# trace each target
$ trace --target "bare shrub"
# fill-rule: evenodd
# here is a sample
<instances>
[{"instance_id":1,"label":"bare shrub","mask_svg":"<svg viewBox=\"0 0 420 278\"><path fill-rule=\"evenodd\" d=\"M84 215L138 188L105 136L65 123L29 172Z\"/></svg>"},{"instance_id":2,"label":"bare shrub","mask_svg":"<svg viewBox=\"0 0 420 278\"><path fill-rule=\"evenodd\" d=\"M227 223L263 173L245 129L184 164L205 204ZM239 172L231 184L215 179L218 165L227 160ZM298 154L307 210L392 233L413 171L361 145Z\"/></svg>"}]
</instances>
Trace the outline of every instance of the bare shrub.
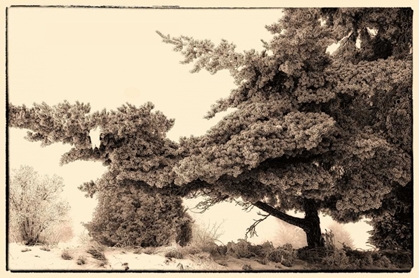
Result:
<instances>
[{"instance_id":1,"label":"bare shrub","mask_svg":"<svg viewBox=\"0 0 420 278\"><path fill-rule=\"evenodd\" d=\"M219 239L223 234L225 232L220 229L224 222L223 220L221 223L213 222L215 223L208 223L207 225L201 224L200 225L195 223L192 226L192 238L189 246L194 246L206 252L212 252L217 246L216 242L220 243Z\"/></svg>"},{"instance_id":2,"label":"bare shrub","mask_svg":"<svg viewBox=\"0 0 420 278\"><path fill-rule=\"evenodd\" d=\"M9 239L18 242L22 241L27 245L33 245L42 243L49 240L46 237L42 238L42 234L44 233L55 224L63 220L70 208L67 202L62 199L60 195L64 186L63 179L55 175L51 177L47 176L40 176L32 167L26 166L22 166L18 169L13 169L10 176L9 193L10 215Z\"/></svg>"},{"instance_id":3,"label":"bare shrub","mask_svg":"<svg viewBox=\"0 0 420 278\"><path fill-rule=\"evenodd\" d=\"M48 227L41 233L40 237L41 241L45 244L54 245L58 244L60 242L66 242L72 239L74 235L72 226L71 221L70 219L64 219L62 220L57 222Z\"/></svg>"},{"instance_id":4,"label":"bare shrub","mask_svg":"<svg viewBox=\"0 0 420 278\"><path fill-rule=\"evenodd\" d=\"M88 245L91 241L92 243L92 238L89 234L88 230L86 228L79 234L78 239L78 243L80 243L82 245Z\"/></svg>"}]
</instances>

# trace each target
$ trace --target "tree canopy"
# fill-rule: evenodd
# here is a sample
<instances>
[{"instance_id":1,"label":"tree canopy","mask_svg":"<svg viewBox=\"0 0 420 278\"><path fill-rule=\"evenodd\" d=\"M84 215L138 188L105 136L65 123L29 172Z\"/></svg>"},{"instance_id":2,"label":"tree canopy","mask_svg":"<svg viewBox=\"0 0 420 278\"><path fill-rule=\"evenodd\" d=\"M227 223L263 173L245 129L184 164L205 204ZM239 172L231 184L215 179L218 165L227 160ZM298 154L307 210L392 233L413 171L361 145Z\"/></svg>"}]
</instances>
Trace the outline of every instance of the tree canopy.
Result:
<instances>
[{"instance_id":1,"label":"tree canopy","mask_svg":"<svg viewBox=\"0 0 420 278\"><path fill-rule=\"evenodd\" d=\"M270 42L263 41L264 51L235 52L235 45L224 40L217 46L208 40L198 40L187 36L173 37L158 32L165 43L174 45L174 49L184 56L183 64L193 63L192 73L205 69L213 74L228 69L237 86L228 97L217 102L208 113L208 119L229 108L237 108L202 136L183 138L177 143L165 138L166 133L174 123L159 112L152 112L153 105L149 103L138 108L128 104L115 111L105 111L89 114L89 105L64 103L53 107L43 104L31 108L9 105L9 126L33 130L27 138L47 144L55 142L69 143L74 147L63 156L62 162L66 163L80 159L101 161L109 167L109 174L117 180L149 185L153 188L167 190L179 196L195 196L200 193L208 198L204 205L241 198L243 206L255 206L278 218L305 230L309 247L322 245L318 211L324 211L340 222L356 221L362 217L378 214L385 201L393 198L401 187L405 187L412 179L412 10L404 8L381 9L286 9L278 22L265 27L274 35ZM93 149L89 140L89 130L101 127L101 146ZM305 211L304 219L285 214L289 210ZM330 55L326 50L332 43L339 43L338 49Z\"/></svg>"}]
</instances>

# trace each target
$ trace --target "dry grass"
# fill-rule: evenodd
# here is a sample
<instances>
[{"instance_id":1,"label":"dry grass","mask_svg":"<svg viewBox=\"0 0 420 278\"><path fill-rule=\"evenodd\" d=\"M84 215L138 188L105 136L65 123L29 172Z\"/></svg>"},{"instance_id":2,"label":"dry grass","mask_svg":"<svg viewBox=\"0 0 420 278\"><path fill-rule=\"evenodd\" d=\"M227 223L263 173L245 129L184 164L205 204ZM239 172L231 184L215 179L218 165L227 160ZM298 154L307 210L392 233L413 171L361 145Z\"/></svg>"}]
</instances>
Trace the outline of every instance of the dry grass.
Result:
<instances>
[{"instance_id":1,"label":"dry grass","mask_svg":"<svg viewBox=\"0 0 420 278\"><path fill-rule=\"evenodd\" d=\"M104 251L104 249L100 247L95 246L90 246L86 252L91 255L94 259L105 262L106 264L107 260L103 251Z\"/></svg>"}]
</instances>

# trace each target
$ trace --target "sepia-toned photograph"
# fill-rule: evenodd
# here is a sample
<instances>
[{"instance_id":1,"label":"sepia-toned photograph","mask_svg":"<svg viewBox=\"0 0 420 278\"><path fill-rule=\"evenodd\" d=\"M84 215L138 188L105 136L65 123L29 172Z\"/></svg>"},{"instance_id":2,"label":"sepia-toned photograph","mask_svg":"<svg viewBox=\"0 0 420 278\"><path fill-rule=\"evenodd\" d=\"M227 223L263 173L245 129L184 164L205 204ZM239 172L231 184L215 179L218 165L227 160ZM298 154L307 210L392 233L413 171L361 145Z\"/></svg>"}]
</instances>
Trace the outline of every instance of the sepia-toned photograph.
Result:
<instances>
[{"instance_id":1,"label":"sepia-toned photograph","mask_svg":"<svg viewBox=\"0 0 420 278\"><path fill-rule=\"evenodd\" d=\"M416 267L414 238L413 97L414 90L413 59L413 21L416 10L411 7L313 8L252 7L144 6L10 5L5 7L6 69L6 234L6 271L11 272L207 272L215 273L250 272L302 273L307 272L381 272L409 273Z\"/></svg>"}]
</instances>

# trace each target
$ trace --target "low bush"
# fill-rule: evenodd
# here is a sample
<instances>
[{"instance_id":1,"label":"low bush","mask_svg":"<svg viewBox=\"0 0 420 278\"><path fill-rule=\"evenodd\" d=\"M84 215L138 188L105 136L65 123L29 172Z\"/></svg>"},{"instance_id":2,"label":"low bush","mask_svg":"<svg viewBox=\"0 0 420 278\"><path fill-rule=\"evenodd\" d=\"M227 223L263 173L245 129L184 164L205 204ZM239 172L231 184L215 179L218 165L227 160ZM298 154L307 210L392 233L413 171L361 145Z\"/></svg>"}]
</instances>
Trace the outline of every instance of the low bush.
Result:
<instances>
[{"instance_id":1,"label":"low bush","mask_svg":"<svg viewBox=\"0 0 420 278\"><path fill-rule=\"evenodd\" d=\"M335 249L331 251L328 251L326 255L322 257L321 263L318 265L323 269L342 269L346 270L350 269L355 270L390 269L401 268L411 268L410 260L410 256L406 254L391 252L392 253L381 251L367 251L355 250L348 248L342 249ZM392 257L393 254L396 257Z\"/></svg>"},{"instance_id":2,"label":"low bush","mask_svg":"<svg viewBox=\"0 0 420 278\"><path fill-rule=\"evenodd\" d=\"M378 259L379 260L374 261L374 266L376 266L380 268L385 268L385 269L394 267L391 261L387 256L383 255Z\"/></svg>"},{"instance_id":3,"label":"low bush","mask_svg":"<svg viewBox=\"0 0 420 278\"><path fill-rule=\"evenodd\" d=\"M385 250L383 250L379 252L380 254L387 257L392 263L394 265L399 268L411 268L413 265L413 257L412 252L406 251Z\"/></svg>"},{"instance_id":4,"label":"low bush","mask_svg":"<svg viewBox=\"0 0 420 278\"><path fill-rule=\"evenodd\" d=\"M270 252L268 256L268 260L269 260L276 263L281 263L283 259L283 251L281 250L275 250L271 252Z\"/></svg>"},{"instance_id":5,"label":"low bush","mask_svg":"<svg viewBox=\"0 0 420 278\"><path fill-rule=\"evenodd\" d=\"M142 248L136 248L133 252L133 254L142 254L143 252Z\"/></svg>"},{"instance_id":6,"label":"low bush","mask_svg":"<svg viewBox=\"0 0 420 278\"><path fill-rule=\"evenodd\" d=\"M293 263L294 259L293 252L293 248L289 248L292 247L288 245L284 247L279 247L272 251L268 254L268 260L276 263L280 263L284 265L284 266L291 267Z\"/></svg>"},{"instance_id":7,"label":"low bush","mask_svg":"<svg viewBox=\"0 0 420 278\"><path fill-rule=\"evenodd\" d=\"M253 244L249 245L248 250L249 248L249 252L251 252L251 256L262 257L264 257L264 253L263 249L261 245L251 245Z\"/></svg>"},{"instance_id":8,"label":"low bush","mask_svg":"<svg viewBox=\"0 0 420 278\"><path fill-rule=\"evenodd\" d=\"M166 253L165 252L165 257L167 258L171 258L182 259L183 257L183 253L176 249L172 250L171 250Z\"/></svg>"},{"instance_id":9,"label":"low bush","mask_svg":"<svg viewBox=\"0 0 420 278\"><path fill-rule=\"evenodd\" d=\"M296 256L300 259L311 264L320 264L325 256L332 252L323 247L319 247L313 248L305 247L297 250L297 252Z\"/></svg>"},{"instance_id":10,"label":"low bush","mask_svg":"<svg viewBox=\"0 0 420 278\"><path fill-rule=\"evenodd\" d=\"M364 251L354 250L347 247L343 249L348 257L349 259L349 263L351 264L352 268L359 269L369 269L373 267L375 261L379 260L381 256L378 254L374 256L376 252L368 251Z\"/></svg>"},{"instance_id":11,"label":"low bush","mask_svg":"<svg viewBox=\"0 0 420 278\"><path fill-rule=\"evenodd\" d=\"M350 267L350 261L344 250L339 250L335 249L332 253L322 258L322 263L326 268L333 269L346 269Z\"/></svg>"},{"instance_id":12,"label":"low bush","mask_svg":"<svg viewBox=\"0 0 420 278\"><path fill-rule=\"evenodd\" d=\"M97 260L106 262L107 260L104 254L104 248L100 246L96 245L92 245L86 252L92 256L93 258Z\"/></svg>"},{"instance_id":13,"label":"low bush","mask_svg":"<svg viewBox=\"0 0 420 278\"><path fill-rule=\"evenodd\" d=\"M267 241L262 244L258 245L254 245L247 241L243 239L239 239L238 242L230 242L225 246L219 246L219 254L224 254L238 258L247 258L256 257L262 261L266 258L275 250L276 250L271 242ZM292 254L293 252L286 251Z\"/></svg>"},{"instance_id":14,"label":"low bush","mask_svg":"<svg viewBox=\"0 0 420 278\"><path fill-rule=\"evenodd\" d=\"M242 268L244 271L248 271L252 270L252 269L251 265L247 264L244 264Z\"/></svg>"},{"instance_id":15,"label":"low bush","mask_svg":"<svg viewBox=\"0 0 420 278\"><path fill-rule=\"evenodd\" d=\"M213 256L218 256L219 254L218 249L218 245L214 243L208 243L204 245L202 245L199 247L201 250L201 251L209 253Z\"/></svg>"},{"instance_id":16,"label":"low bush","mask_svg":"<svg viewBox=\"0 0 420 278\"><path fill-rule=\"evenodd\" d=\"M293 265L293 261L291 260L286 260L288 259L284 260L280 263L283 265L287 267L292 267Z\"/></svg>"},{"instance_id":17,"label":"low bush","mask_svg":"<svg viewBox=\"0 0 420 278\"><path fill-rule=\"evenodd\" d=\"M211 255L209 253L205 252L201 252L197 254L196 253L196 257L202 260L209 260L211 259Z\"/></svg>"},{"instance_id":18,"label":"low bush","mask_svg":"<svg viewBox=\"0 0 420 278\"><path fill-rule=\"evenodd\" d=\"M257 261L258 262L263 265L267 265L269 262L268 258L266 257L262 257L264 258L258 258Z\"/></svg>"},{"instance_id":19,"label":"low bush","mask_svg":"<svg viewBox=\"0 0 420 278\"><path fill-rule=\"evenodd\" d=\"M156 254L155 253L155 248L151 247L147 247L143 249L143 253L144 253L148 255Z\"/></svg>"},{"instance_id":20,"label":"low bush","mask_svg":"<svg viewBox=\"0 0 420 278\"><path fill-rule=\"evenodd\" d=\"M116 180L114 177L104 176L96 183L98 203L91 222L85 224L85 226L94 240L106 246L113 247L132 247L136 246L147 247L153 247L166 246L175 240L179 245L184 246L190 241L191 233L191 218L187 213L182 204L182 199L171 195L157 192L153 189L146 186L135 185ZM80 188L86 190L86 184Z\"/></svg>"},{"instance_id":21,"label":"low bush","mask_svg":"<svg viewBox=\"0 0 420 278\"><path fill-rule=\"evenodd\" d=\"M354 250L347 248L345 250L347 255L350 259L350 262L355 266L353 267L363 269L380 268L384 269L397 268L402 268L406 269L412 267L412 256L411 252L407 252L391 250L371 251L364 251Z\"/></svg>"},{"instance_id":22,"label":"low bush","mask_svg":"<svg viewBox=\"0 0 420 278\"><path fill-rule=\"evenodd\" d=\"M66 249L65 251L64 249L61 255L61 258L65 260L72 260L73 258L70 254L68 250Z\"/></svg>"},{"instance_id":23,"label":"low bush","mask_svg":"<svg viewBox=\"0 0 420 278\"><path fill-rule=\"evenodd\" d=\"M218 247L217 245L217 250L218 254L223 256L227 254L227 246L223 245L219 245Z\"/></svg>"},{"instance_id":24,"label":"low bush","mask_svg":"<svg viewBox=\"0 0 420 278\"><path fill-rule=\"evenodd\" d=\"M86 258L83 256L79 256L76 263L79 265L83 265L86 264Z\"/></svg>"},{"instance_id":25,"label":"low bush","mask_svg":"<svg viewBox=\"0 0 420 278\"><path fill-rule=\"evenodd\" d=\"M251 246L251 251L257 256L263 258L268 256L271 252L275 250L275 248L272 243L272 242L267 241L260 245Z\"/></svg>"},{"instance_id":26,"label":"low bush","mask_svg":"<svg viewBox=\"0 0 420 278\"><path fill-rule=\"evenodd\" d=\"M176 243L183 247L184 246L186 246L191 240L193 236L193 233L191 221L187 221L180 224L179 228L178 233L175 239Z\"/></svg>"},{"instance_id":27,"label":"low bush","mask_svg":"<svg viewBox=\"0 0 420 278\"><path fill-rule=\"evenodd\" d=\"M283 249L291 253L293 253L293 248L292 244L288 243L287 243L283 245L282 248Z\"/></svg>"},{"instance_id":28,"label":"low bush","mask_svg":"<svg viewBox=\"0 0 420 278\"><path fill-rule=\"evenodd\" d=\"M227 255L229 255L238 258L250 258L253 254L250 250L250 248L251 244L245 240L243 239L239 239L237 243L231 242L230 241L227 245Z\"/></svg>"},{"instance_id":29,"label":"low bush","mask_svg":"<svg viewBox=\"0 0 420 278\"><path fill-rule=\"evenodd\" d=\"M194 255L199 253L203 251L202 250L195 246L185 246L187 247L183 247L182 250L185 255L188 254Z\"/></svg>"}]
</instances>

